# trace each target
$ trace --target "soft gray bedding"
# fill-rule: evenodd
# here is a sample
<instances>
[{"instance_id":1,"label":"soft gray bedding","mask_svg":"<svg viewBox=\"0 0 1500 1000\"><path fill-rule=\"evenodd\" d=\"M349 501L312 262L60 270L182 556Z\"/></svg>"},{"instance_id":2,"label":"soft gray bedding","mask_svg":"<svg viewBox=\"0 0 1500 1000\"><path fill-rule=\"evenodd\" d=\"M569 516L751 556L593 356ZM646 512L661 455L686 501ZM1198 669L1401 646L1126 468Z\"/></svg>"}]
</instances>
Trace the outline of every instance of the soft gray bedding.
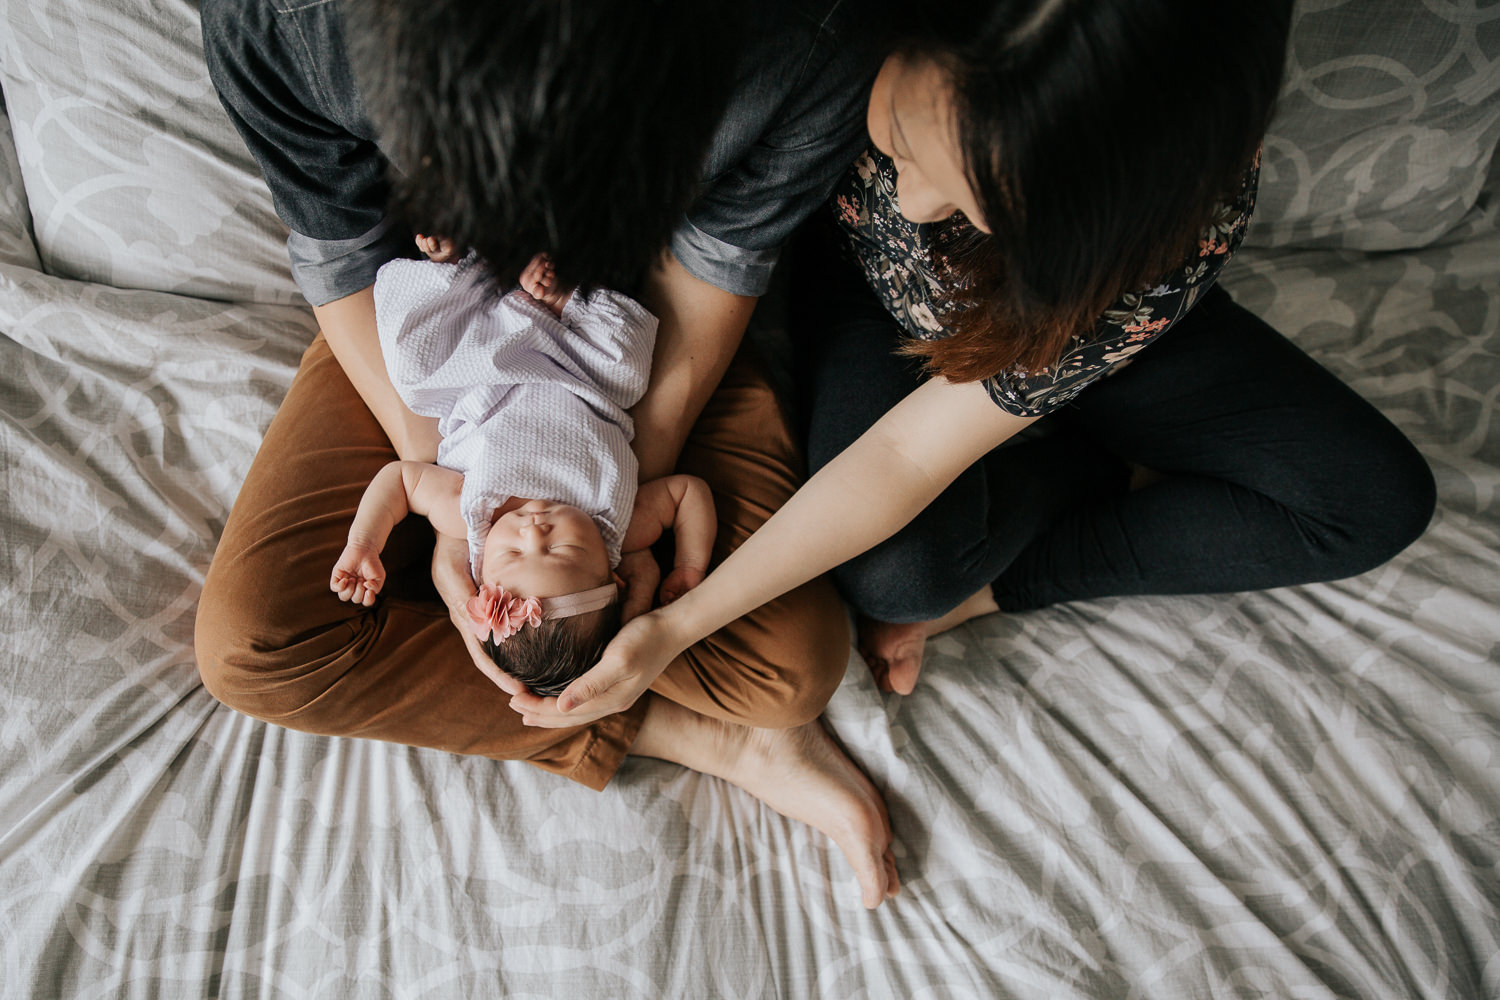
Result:
<instances>
[{"instance_id":1,"label":"soft gray bedding","mask_svg":"<svg viewBox=\"0 0 1500 1000\"><path fill-rule=\"evenodd\" d=\"M1500 230L1490 163L1500 122L1500 7L1321 2L1304 6L1282 118L1268 143L1258 248L1241 252L1224 279L1234 294L1348 381L1410 433L1437 473L1440 509L1428 533L1388 566L1352 580L1255 594L1097 601L978 621L932 641L916 694L882 696L855 654L826 721L888 798L906 891L873 914L861 910L848 865L824 838L719 781L655 762L633 760L602 795L520 765L279 730L221 708L199 686L191 648L196 597L221 524L313 327L291 288L268 196L217 107L197 53L193 3L0 1L0 413L0 997L1500 997Z\"/></svg>"}]
</instances>

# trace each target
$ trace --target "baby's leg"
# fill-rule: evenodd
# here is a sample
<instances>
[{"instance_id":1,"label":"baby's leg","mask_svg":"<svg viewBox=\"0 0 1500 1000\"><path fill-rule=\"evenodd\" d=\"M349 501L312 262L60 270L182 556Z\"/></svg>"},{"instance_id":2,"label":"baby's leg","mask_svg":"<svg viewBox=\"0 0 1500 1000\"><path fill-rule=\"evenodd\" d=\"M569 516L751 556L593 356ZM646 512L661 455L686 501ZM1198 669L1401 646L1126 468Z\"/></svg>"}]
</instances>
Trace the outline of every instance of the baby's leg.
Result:
<instances>
[{"instance_id":1,"label":"baby's leg","mask_svg":"<svg viewBox=\"0 0 1500 1000\"><path fill-rule=\"evenodd\" d=\"M527 728L508 704L509 697L478 672L447 612L430 589L425 597L410 585L430 580L431 535L423 518L405 518L384 550L399 597L389 594L369 608L343 603L329 588L329 569L340 554L361 495L375 473L395 456L388 441L320 336L311 346L255 460L227 524L207 578L197 620L197 656L206 688L223 702L247 714L284 726L320 734L362 737L504 759L523 759L596 788L607 783L636 734L645 705L575 731Z\"/></svg>"}]
</instances>

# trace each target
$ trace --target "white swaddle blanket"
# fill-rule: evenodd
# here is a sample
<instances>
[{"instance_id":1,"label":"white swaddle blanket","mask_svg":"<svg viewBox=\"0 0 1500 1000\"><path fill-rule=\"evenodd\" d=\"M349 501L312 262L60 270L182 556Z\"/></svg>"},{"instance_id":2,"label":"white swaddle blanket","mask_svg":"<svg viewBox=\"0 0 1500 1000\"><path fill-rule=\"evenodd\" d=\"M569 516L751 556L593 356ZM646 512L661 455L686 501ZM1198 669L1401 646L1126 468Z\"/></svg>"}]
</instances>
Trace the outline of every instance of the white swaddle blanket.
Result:
<instances>
[{"instance_id":1,"label":"white swaddle blanket","mask_svg":"<svg viewBox=\"0 0 1500 1000\"><path fill-rule=\"evenodd\" d=\"M485 268L472 254L456 265L404 259L386 263L378 273L374 293L381 348L395 388L414 413L438 418L442 436L437 463L465 475L461 501L473 573L478 582L482 545L496 510L512 496L565 502L588 513L599 527L614 567L634 503L639 468L630 447L634 427L628 412L646 389L658 320L642 306L620 293L600 289L586 299L575 293L559 318L522 291L496 296Z\"/></svg>"}]
</instances>

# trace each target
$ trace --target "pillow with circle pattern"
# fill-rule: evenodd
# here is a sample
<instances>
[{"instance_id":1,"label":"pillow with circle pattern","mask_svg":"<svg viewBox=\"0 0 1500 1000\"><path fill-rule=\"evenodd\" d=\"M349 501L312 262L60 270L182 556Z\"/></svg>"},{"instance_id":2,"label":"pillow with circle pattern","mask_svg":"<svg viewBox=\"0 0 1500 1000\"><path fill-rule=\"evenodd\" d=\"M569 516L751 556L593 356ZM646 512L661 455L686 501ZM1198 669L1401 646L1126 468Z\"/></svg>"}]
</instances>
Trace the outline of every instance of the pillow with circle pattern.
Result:
<instances>
[{"instance_id":1,"label":"pillow with circle pattern","mask_svg":"<svg viewBox=\"0 0 1500 1000\"><path fill-rule=\"evenodd\" d=\"M1406 0L1305 0L1296 7L1288 56L1288 74L1263 152L1260 194L1251 246L1324 246L1385 250L1425 246L1452 230L1476 206L1500 133L1500 6Z\"/></svg>"}]
</instances>

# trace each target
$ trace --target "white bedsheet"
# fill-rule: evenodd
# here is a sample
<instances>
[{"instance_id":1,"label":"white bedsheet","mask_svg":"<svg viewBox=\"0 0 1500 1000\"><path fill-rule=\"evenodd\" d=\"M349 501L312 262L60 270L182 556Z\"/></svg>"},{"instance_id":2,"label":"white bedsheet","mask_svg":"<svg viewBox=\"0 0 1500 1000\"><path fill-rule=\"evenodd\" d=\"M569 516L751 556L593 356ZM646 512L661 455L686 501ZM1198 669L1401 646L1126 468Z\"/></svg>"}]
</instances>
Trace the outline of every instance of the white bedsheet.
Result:
<instances>
[{"instance_id":1,"label":"white bedsheet","mask_svg":"<svg viewBox=\"0 0 1500 1000\"><path fill-rule=\"evenodd\" d=\"M280 236L240 152L213 178L232 236L222 248L181 203L161 241L194 240L192 254L162 253L163 278L128 251L141 234L93 245L76 224L87 197L58 189L33 213L0 115L0 998L764 997L883 998L1500 997L1500 238L1493 208L1447 242L1416 252L1242 251L1225 278L1234 293L1347 380L1409 432L1438 474L1439 510L1429 532L1389 565L1349 581L1245 595L1105 600L977 621L932 641L919 690L909 698L881 695L856 655L826 714L829 726L886 795L897 834L904 895L873 913L861 910L849 866L827 840L723 783L658 762L631 760L602 794L525 766L276 729L219 707L199 686L191 647L196 598L226 513L313 327L275 266ZM174 87L211 103L183 55ZM37 255L30 219L70 238ZM189 24L194 6L168 0L152 16ZM2 44L9 81L33 70ZM76 256L89 282L58 277ZM83 142L63 115L46 126ZM249 277L222 268L243 251Z\"/></svg>"},{"instance_id":2,"label":"white bedsheet","mask_svg":"<svg viewBox=\"0 0 1500 1000\"><path fill-rule=\"evenodd\" d=\"M190 646L196 595L220 525L310 330L303 311L107 289L0 264L0 447L5 461L0 503L0 928L5 996L726 996L911 997L1494 996L1500 993L1500 502L1500 283L1500 234L1476 242L1369 259L1326 251L1234 263L1233 288L1402 423L1435 467L1441 499L1432 529L1390 565L1350 581L1239 596L1105 600L982 620L935 640L916 695L881 696L854 655L827 722L887 796L899 839L904 896L873 914L860 910L848 865L822 837L717 780L636 760L600 795L524 766L278 730L217 706L198 684Z\"/></svg>"}]
</instances>

